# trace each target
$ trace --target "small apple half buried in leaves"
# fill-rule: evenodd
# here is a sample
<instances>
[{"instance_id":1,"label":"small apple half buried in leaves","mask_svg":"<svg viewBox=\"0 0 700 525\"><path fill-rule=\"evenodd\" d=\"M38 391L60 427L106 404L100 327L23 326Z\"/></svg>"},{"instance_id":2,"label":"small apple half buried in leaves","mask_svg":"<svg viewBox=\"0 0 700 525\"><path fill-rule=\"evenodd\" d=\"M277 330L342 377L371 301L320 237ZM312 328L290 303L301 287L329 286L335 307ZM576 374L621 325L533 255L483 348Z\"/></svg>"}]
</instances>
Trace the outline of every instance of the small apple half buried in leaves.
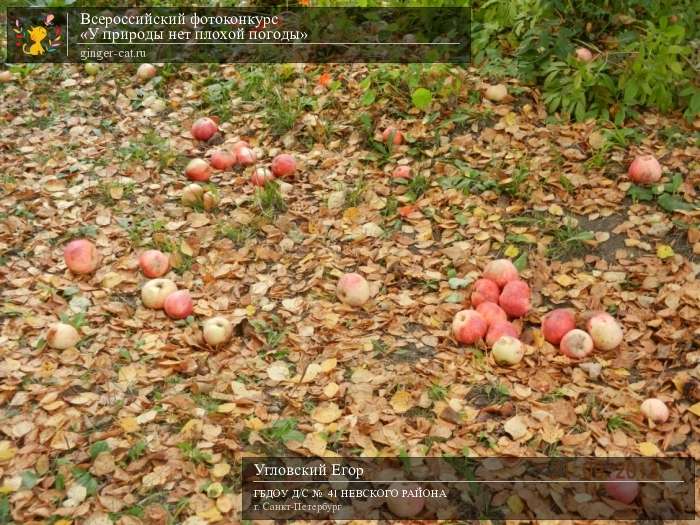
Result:
<instances>
[{"instance_id":1,"label":"small apple half buried in leaves","mask_svg":"<svg viewBox=\"0 0 700 525\"><path fill-rule=\"evenodd\" d=\"M147 308L156 309L162 309L164 305L166 298L177 290L177 286L172 280L164 278L158 278L147 281L142 288L141 293L142 302Z\"/></svg>"},{"instance_id":2,"label":"small apple half buried in leaves","mask_svg":"<svg viewBox=\"0 0 700 525\"><path fill-rule=\"evenodd\" d=\"M46 336L46 341L49 347L54 349L63 350L74 346L80 341L80 336L77 330L71 325L57 321L50 326Z\"/></svg>"},{"instance_id":3,"label":"small apple half buried in leaves","mask_svg":"<svg viewBox=\"0 0 700 525\"><path fill-rule=\"evenodd\" d=\"M202 326L203 339L211 346L217 346L226 342L231 338L233 329L229 320L221 316L217 316L209 319L204 322Z\"/></svg>"},{"instance_id":4,"label":"small apple half buried in leaves","mask_svg":"<svg viewBox=\"0 0 700 525\"><path fill-rule=\"evenodd\" d=\"M99 261L99 256L95 245L91 242L85 239L77 239L68 243L64 248L64 258L66 265L73 273L84 274L93 272L97 268Z\"/></svg>"},{"instance_id":5,"label":"small apple half buried in leaves","mask_svg":"<svg viewBox=\"0 0 700 525\"><path fill-rule=\"evenodd\" d=\"M276 156L272 161L271 166L271 170L274 176L282 178L292 176L296 170L296 162L293 156L289 154L284 153Z\"/></svg>"},{"instance_id":6,"label":"small apple half buried in leaves","mask_svg":"<svg viewBox=\"0 0 700 525\"><path fill-rule=\"evenodd\" d=\"M192 135L196 140L207 141L218 131L218 126L210 117L203 117L196 120L193 124L191 130Z\"/></svg>"},{"instance_id":7,"label":"small apple half buried in leaves","mask_svg":"<svg viewBox=\"0 0 700 525\"><path fill-rule=\"evenodd\" d=\"M347 305L356 307L361 306L369 300L370 294L370 289L367 280L361 275L357 273L345 273L339 280L337 286L336 293L339 300Z\"/></svg>"}]
</instances>

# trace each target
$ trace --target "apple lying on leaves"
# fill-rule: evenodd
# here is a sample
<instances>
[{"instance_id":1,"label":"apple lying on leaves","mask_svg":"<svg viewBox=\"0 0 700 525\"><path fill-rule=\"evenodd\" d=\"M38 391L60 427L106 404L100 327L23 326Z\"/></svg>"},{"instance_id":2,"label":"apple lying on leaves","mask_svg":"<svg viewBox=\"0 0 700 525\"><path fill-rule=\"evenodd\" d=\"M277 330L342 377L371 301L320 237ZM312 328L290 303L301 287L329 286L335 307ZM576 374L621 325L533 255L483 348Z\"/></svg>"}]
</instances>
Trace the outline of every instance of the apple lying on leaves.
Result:
<instances>
[{"instance_id":1,"label":"apple lying on leaves","mask_svg":"<svg viewBox=\"0 0 700 525\"><path fill-rule=\"evenodd\" d=\"M411 179L411 170L409 166L405 165L399 165L393 170L392 174L392 178L399 179L404 179L408 180Z\"/></svg>"},{"instance_id":2,"label":"apple lying on leaves","mask_svg":"<svg viewBox=\"0 0 700 525\"><path fill-rule=\"evenodd\" d=\"M231 338L233 329L229 320L223 317L218 316L209 319L204 322L202 326L203 338L210 346L216 346L226 342Z\"/></svg>"},{"instance_id":3,"label":"apple lying on leaves","mask_svg":"<svg viewBox=\"0 0 700 525\"><path fill-rule=\"evenodd\" d=\"M232 168L236 163L236 157L230 152L226 150L217 150L211 155L210 162L212 167L217 170L226 171Z\"/></svg>"},{"instance_id":4,"label":"apple lying on leaves","mask_svg":"<svg viewBox=\"0 0 700 525\"><path fill-rule=\"evenodd\" d=\"M560 342L560 350L562 354L575 359L580 359L585 357L593 351L594 346L593 341L588 333L579 329L573 329L563 336Z\"/></svg>"},{"instance_id":5,"label":"apple lying on leaves","mask_svg":"<svg viewBox=\"0 0 700 525\"><path fill-rule=\"evenodd\" d=\"M523 359L524 353L524 347L520 340L514 337L505 335L499 338L492 346L492 354L497 364L504 365L514 365L518 363Z\"/></svg>"},{"instance_id":6,"label":"apple lying on leaves","mask_svg":"<svg viewBox=\"0 0 700 525\"><path fill-rule=\"evenodd\" d=\"M296 170L296 162L293 156L289 154L283 153L273 158L271 165L271 172L277 177L283 177L281 178L292 176Z\"/></svg>"},{"instance_id":7,"label":"apple lying on leaves","mask_svg":"<svg viewBox=\"0 0 700 525\"><path fill-rule=\"evenodd\" d=\"M471 299L471 304L476 307L477 306L484 302L498 303L500 292L499 284L489 279L482 278L476 280L472 288Z\"/></svg>"},{"instance_id":8,"label":"apple lying on leaves","mask_svg":"<svg viewBox=\"0 0 700 525\"><path fill-rule=\"evenodd\" d=\"M100 67L98 64L94 63L86 63L84 67L86 73L91 76L96 76L99 72Z\"/></svg>"},{"instance_id":9,"label":"apple lying on leaves","mask_svg":"<svg viewBox=\"0 0 700 525\"><path fill-rule=\"evenodd\" d=\"M142 63L138 68L136 73L138 78L143 81L149 80L155 76L157 72L156 68L152 64L146 63Z\"/></svg>"},{"instance_id":10,"label":"apple lying on leaves","mask_svg":"<svg viewBox=\"0 0 700 525\"><path fill-rule=\"evenodd\" d=\"M163 308L168 316L173 319L184 319L191 315L193 310L193 302L189 292L186 290L177 290L168 295L165 299L163 306Z\"/></svg>"},{"instance_id":11,"label":"apple lying on leaves","mask_svg":"<svg viewBox=\"0 0 700 525\"><path fill-rule=\"evenodd\" d=\"M400 130L393 126L388 126L382 133L382 141L387 144L390 140L394 145L400 145L403 141L403 135Z\"/></svg>"},{"instance_id":12,"label":"apple lying on leaves","mask_svg":"<svg viewBox=\"0 0 700 525\"><path fill-rule=\"evenodd\" d=\"M218 129L216 122L208 117L203 117L196 120L193 124L191 130L192 135L196 140L205 141L209 140L217 133Z\"/></svg>"},{"instance_id":13,"label":"apple lying on leaves","mask_svg":"<svg viewBox=\"0 0 700 525\"><path fill-rule=\"evenodd\" d=\"M585 63L591 62L593 59L593 53L589 49L582 47L575 49L575 55L578 60Z\"/></svg>"},{"instance_id":14,"label":"apple lying on leaves","mask_svg":"<svg viewBox=\"0 0 700 525\"><path fill-rule=\"evenodd\" d=\"M93 272L97 267L99 263L99 256L95 245L91 242L85 239L77 239L68 243L64 248L64 258L66 265L73 273L84 274Z\"/></svg>"},{"instance_id":15,"label":"apple lying on leaves","mask_svg":"<svg viewBox=\"0 0 700 525\"><path fill-rule=\"evenodd\" d=\"M508 91L507 87L503 84L498 84L494 85L490 85L485 89L484 95L488 100L496 102L500 102L504 100L508 95Z\"/></svg>"},{"instance_id":16,"label":"apple lying on leaves","mask_svg":"<svg viewBox=\"0 0 700 525\"><path fill-rule=\"evenodd\" d=\"M337 284L336 293L339 300L345 304L355 307L361 306L369 300L370 294L370 289L367 280L361 275L357 273L345 273L339 280Z\"/></svg>"},{"instance_id":17,"label":"apple lying on leaves","mask_svg":"<svg viewBox=\"0 0 700 525\"><path fill-rule=\"evenodd\" d=\"M609 477L609 481L605 482L606 491L611 498L626 504L631 504L636 498L639 493L639 483L631 478L627 472L617 471L611 473Z\"/></svg>"},{"instance_id":18,"label":"apple lying on leaves","mask_svg":"<svg viewBox=\"0 0 700 525\"><path fill-rule=\"evenodd\" d=\"M482 315L487 322L490 327L497 322L507 322L508 318L506 312L494 302L487 301L481 303L476 307L476 311Z\"/></svg>"},{"instance_id":19,"label":"apple lying on leaves","mask_svg":"<svg viewBox=\"0 0 700 525\"><path fill-rule=\"evenodd\" d=\"M151 249L143 252L139 259L139 264L145 276L151 278L157 278L166 274L170 267L169 257L159 250Z\"/></svg>"},{"instance_id":20,"label":"apple lying on leaves","mask_svg":"<svg viewBox=\"0 0 700 525\"><path fill-rule=\"evenodd\" d=\"M246 146L243 146L235 150L236 159L239 165L248 166L252 165L256 162L257 158L255 152L250 148Z\"/></svg>"},{"instance_id":21,"label":"apple lying on leaves","mask_svg":"<svg viewBox=\"0 0 700 525\"><path fill-rule=\"evenodd\" d=\"M669 410L665 403L661 400L657 398L649 398L641 403L640 410L647 418L655 423L663 423L667 421L670 415Z\"/></svg>"},{"instance_id":22,"label":"apple lying on leaves","mask_svg":"<svg viewBox=\"0 0 700 525\"><path fill-rule=\"evenodd\" d=\"M188 179L196 181L208 181L211 176L211 167L205 160L198 158L190 160L186 167L185 172Z\"/></svg>"},{"instance_id":23,"label":"apple lying on leaves","mask_svg":"<svg viewBox=\"0 0 700 525\"><path fill-rule=\"evenodd\" d=\"M512 280L504 286L499 298L499 304L504 311L511 317L521 317L527 314L530 309L530 289L526 282L521 280Z\"/></svg>"},{"instance_id":24,"label":"apple lying on leaves","mask_svg":"<svg viewBox=\"0 0 700 525\"><path fill-rule=\"evenodd\" d=\"M519 333L516 327L511 322L500 320L496 320L489 328L486 334L485 342L488 346L492 347L498 339L504 336L509 336L517 339L519 337Z\"/></svg>"},{"instance_id":25,"label":"apple lying on leaves","mask_svg":"<svg viewBox=\"0 0 700 525\"><path fill-rule=\"evenodd\" d=\"M602 350L611 350L619 346L623 339L623 331L619 323L609 314L605 312L599 312L590 317L587 323L587 330L593 341L595 348Z\"/></svg>"},{"instance_id":26,"label":"apple lying on leaves","mask_svg":"<svg viewBox=\"0 0 700 525\"><path fill-rule=\"evenodd\" d=\"M71 325L57 321L50 326L46 336L46 339L48 346L54 349L63 350L74 346L80 341L80 336L77 330Z\"/></svg>"},{"instance_id":27,"label":"apple lying on leaves","mask_svg":"<svg viewBox=\"0 0 700 525\"><path fill-rule=\"evenodd\" d=\"M177 287L172 280L165 278L158 278L147 281L142 288L141 293L142 302L147 308L156 309L162 309L164 305L166 298L177 290Z\"/></svg>"},{"instance_id":28,"label":"apple lying on leaves","mask_svg":"<svg viewBox=\"0 0 700 525\"><path fill-rule=\"evenodd\" d=\"M205 191L203 187L198 184L194 183L190 184L183 189L181 197L181 204L192 207L200 204Z\"/></svg>"},{"instance_id":29,"label":"apple lying on leaves","mask_svg":"<svg viewBox=\"0 0 700 525\"><path fill-rule=\"evenodd\" d=\"M628 177L634 182L641 185L648 184L652 184L657 182L661 179L662 173L662 167L656 158L652 155L642 155L635 158L628 168Z\"/></svg>"},{"instance_id":30,"label":"apple lying on leaves","mask_svg":"<svg viewBox=\"0 0 700 525\"><path fill-rule=\"evenodd\" d=\"M458 342L466 344L472 344L481 339L486 335L488 328L488 324L485 318L477 311L469 309L458 311L453 319L452 326L452 331L455 338Z\"/></svg>"},{"instance_id":31,"label":"apple lying on leaves","mask_svg":"<svg viewBox=\"0 0 700 525\"><path fill-rule=\"evenodd\" d=\"M576 328L576 321L575 316L572 310L565 308L559 308L552 311L545 315L542 321L542 333L544 338L553 345L558 345L563 337L567 333Z\"/></svg>"},{"instance_id":32,"label":"apple lying on leaves","mask_svg":"<svg viewBox=\"0 0 700 525\"><path fill-rule=\"evenodd\" d=\"M274 176L270 170L264 167L257 167L254 171L250 178L250 181L253 185L262 187L269 181L273 180Z\"/></svg>"}]
</instances>

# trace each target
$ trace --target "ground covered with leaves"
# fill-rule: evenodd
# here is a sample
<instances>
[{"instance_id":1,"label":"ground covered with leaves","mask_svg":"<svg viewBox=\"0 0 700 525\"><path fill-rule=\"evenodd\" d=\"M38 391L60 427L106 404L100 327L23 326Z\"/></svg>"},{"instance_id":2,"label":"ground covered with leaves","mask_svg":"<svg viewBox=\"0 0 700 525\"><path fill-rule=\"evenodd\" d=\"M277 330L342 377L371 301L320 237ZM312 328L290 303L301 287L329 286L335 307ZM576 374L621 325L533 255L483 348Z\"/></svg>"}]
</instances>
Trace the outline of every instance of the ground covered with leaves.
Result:
<instances>
[{"instance_id":1,"label":"ground covered with leaves","mask_svg":"<svg viewBox=\"0 0 700 525\"><path fill-rule=\"evenodd\" d=\"M485 100L479 71L441 66L166 65L146 84L134 77L135 66L105 65L92 77L79 65L19 67L12 82L0 85L0 271L2 282L0 353L0 523L187 524L234 522L241 510L239 460L243 454L466 456L688 456L700 460L700 239L698 201L700 174L698 131L680 117L647 112L623 127L593 122L570 124L547 113L537 91L510 82L508 99L498 104ZM484 346L460 347L449 332L453 315L468 302L470 286L489 260L510 257L533 289L533 307L521 324L526 358L512 369L497 366ZM201 115L220 118L222 145L248 140L264 166L279 152L292 152L300 166L294 179L259 190L248 181L254 167L215 174L211 186L221 199L215 210L191 210L180 203L186 161L218 146L193 141L188 126ZM560 306L612 312L626 330L622 347L577 363L542 338L538 323L547 311ZM169 276L194 295L194 316L177 323L141 305L138 254L150 246L169 252L173 268ZM70 239L93 239L103 259L96 273L81 278L66 270L61 249ZM361 309L342 305L334 294L339 275L355 270L369 279L373 298ZM661 185L634 187L625 172L637 153L654 153L665 169ZM203 344L199 322L213 315L227 316L236 326L232 342L216 350ZM82 338L77 347L58 352L45 346L47 325L61 318L79 327ZM659 396L671 409L670 421L650 425L638 411L641 400ZM405 144L387 148L376 135L390 124L405 134ZM411 180L392 179L395 166L410 165ZM546 504L535 497L527 506Z\"/></svg>"}]
</instances>

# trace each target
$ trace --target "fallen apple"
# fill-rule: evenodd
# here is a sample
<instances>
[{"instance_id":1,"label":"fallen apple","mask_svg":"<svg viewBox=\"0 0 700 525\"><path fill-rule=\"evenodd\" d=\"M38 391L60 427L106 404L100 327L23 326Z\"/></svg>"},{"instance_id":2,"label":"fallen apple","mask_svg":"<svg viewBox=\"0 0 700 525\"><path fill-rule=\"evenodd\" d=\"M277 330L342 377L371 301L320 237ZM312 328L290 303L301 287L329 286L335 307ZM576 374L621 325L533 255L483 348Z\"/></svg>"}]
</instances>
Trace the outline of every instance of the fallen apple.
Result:
<instances>
[{"instance_id":1,"label":"fallen apple","mask_svg":"<svg viewBox=\"0 0 700 525\"><path fill-rule=\"evenodd\" d=\"M205 190L198 184L192 183L194 184L190 184L183 189L181 199L182 204L188 206L193 207L201 204Z\"/></svg>"},{"instance_id":2,"label":"fallen apple","mask_svg":"<svg viewBox=\"0 0 700 525\"><path fill-rule=\"evenodd\" d=\"M296 162L293 156L289 154L283 153L273 158L271 165L271 172L277 177L288 177L294 174L296 170Z\"/></svg>"},{"instance_id":3,"label":"fallen apple","mask_svg":"<svg viewBox=\"0 0 700 525\"><path fill-rule=\"evenodd\" d=\"M239 165L246 166L253 165L257 159L255 151L248 147L244 146L236 149L236 158Z\"/></svg>"},{"instance_id":4,"label":"fallen apple","mask_svg":"<svg viewBox=\"0 0 700 525\"><path fill-rule=\"evenodd\" d=\"M218 130L217 124L210 117L203 117L196 120L193 124L191 130L192 135L196 140L207 141L213 137Z\"/></svg>"},{"instance_id":5,"label":"fallen apple","mask_svg":"<svg viewBox=\"0 0 700 525\"><path fill-rule=\"evenodd\" d=\"M230 152L226 150L216 150L211 156L210 160L211 166L215 169L223 171L229 170L235 165L236 161L236 157Z\"/></svg>"},{"instance_id":6,"label":"fallen apple","mask_svg":"<svg viewBox=\"0 0 700 525\"><path fill-rule=\"evenodd\" d=\"M408 494L404 495L404 490L415 492L419 486L416 484L393 483L387 489L393 493L402 494L396 497L391 496L387 497L387 507L395 516L402 519L413 518L417 516L423 509L425 505L425 498L421 495L412 495Z\"/></svg>"},{"instance_id":7,"label":"fallen apple","mask_svg":"<svg viewBox=\"0 0 700 525\"><path fill-rule=\"evenodd\" d=\"M46 336L46 341L49 347L54 349L63 350L74 346L80 341L80 336L77 330L72 325L61 322L56 322L50 326Z\"/></svg>"},{"instance_id":8,"label":"fallen apple","mask_svg":"<svg viewBox=\"0 0 700 525\"><path fill-rule=\"evenodd\" d=\"M609 314L605 312L599 312L591 316L587 323L587 330L593 341L595 347L601 350L611 350L619 346L623 339L623 331L619 323Z\"/></svg>"},{"instance_id":9,"label":"fallen apple","mask_svg":"<svg viewBox=\"0 0 700 525\"><path fill-rule=\"evenodd\" d=\"M562 354L575 359L580 359L587 356L592 352L594 347L593 342L589 334L582 330L578 329L573 329L563 336L560 342L560 350Z\"/></svg>"},{"instance_id":10,"label":"fallen apple","mask_svg":"<svg viewBox=\"0 0 700 525\"><path fill-rule=\"evenodd\" d=\"M203 338L210 346L217 346L228 341L231 337L233 328L229 320L223 317L218 316L209 319L204 322L202 326Z\"/></svg>"},{"instance_id":11,"label":"fallen apple","mask_svg":"<svg viewBox=\"0 0 700 525\"><path fill-rule=\"evenodd\" d=\"M384 143L388 143L390 140L395 145L400 145L403 141L403 135L400 130L393 126L389 126L382 132L382 139Z\"/></svg>"},{"instance_id":12,"label":"fallen apple","mask_svg":"<svg viewBox=\"0 0 700 525\"><path fill-rule=\"evenodd\" d=\"M587 63L593 61L593 54L589 49L582 47L575 49L575 56L579 61Z\"/></svg>"},{"instance_id":13,"label":"fallen apple","mask_svg":"<svg viewBox=\"0 0 700 525\"><path fill-rule=\"evenodd\" d=\"M628 172L629 179L638 184L652 184L657 182L661 179L662 173L662 167L656 158L652 155L643 155L635 158L629 167Z\"/></svg>"},{"instance_id":14,"label":"fallen apple","mask_svg":"<svg viewBox=\"0 0 700 525\"><path fill-rule=\"evenodd\" d=\"M140 80L145 81L149 80L155 76L157 72L155 67L151 64L147 63L142 63L137 69L136 75Z\"/></svg>"},{"instance_id":15,"label":"fallen apple","mask_svg":"<svg viewBox=\"0 0 700 525\"><path fill-rule=\"evenodd\" d=\"M639 483L635 480L630 479L630 476L626 472L619 471L610 473L609 481L605 482L606 491L611 498L626 504L631 504L636 498L639 493Z\"/></svg>"},{"instance_id":16,"label":"fallen apple","mask_svg":"<svg viewBox=\"0 0 700 525\"><path fill-rule=\"evenodd\" d=\"M497 340L504 336L509 336L517 339L519 337L519 333L516 327L511 323L507 321L497 321L490 325L486 335L485 342L491 348Z\"/></svg>"},{"instance_id":17,"label":"fallen apple","mask_svg":"<svg viewBox=\"0 0 700 525\"><path fill-rule=\"evenodd\" d=\"M158 278L147 281L143 286L141 292L142 303L148 308L155 309L162 309L164 305L166 298L177 290L177 287L172 280L165 278Z\"/></svg>"},{"instance_id":18,"label":"fallen apple","mask_svg":"<svg viewBox=\"0 0 700 525\"><path fill-rule=\"evenodd\" d=\"M498 322L507 322L508 318L506 312L494 302L487 301L480 303L475 310L481 314L490 326Z\"/></svg>"},{"instance_id":19,"label":"fallen apple","mask_svg":"<svg viewBox=\"0 0 700 525\"><path fill-rule=\"evenodd\" d=\"M193 302L189 292L186 290L178 290L169 294L165 299L163 304L163 308L168 316L173 319L184 319L193 313Z\"/></svg>"},{"instance_id":20,"label":"fallen apple","mask_svg":"<svg viewBox=\"0 0 700 525\"><path fill-rule=\"evenodd\" d=\"M411 179L411 170L409 166L405 165L399 165L393 170L392 174L392 178L400 179L404 179L408 180Z\"/></svg>"},{"instance_id":21,"label":"fallen apple","mask_svg":"<svg viewBox=\"0 0 700 525\"><path fill-rule=\"evenodd\" d=\"M14 79L14 75L8 70L2 70L4 71L0 71L0 83L8 83L13 81Z\"/></svg>"},{"instance_id":22,"label":"fallen apple","mask_svg":"<svg viewBox=\"0 0 700 525\"><path fill-rule=\"evenodd\" d=\"M84 67L86 73L91 76L95 76L99 73L100 67L98 64L94 63L86 63Z\"/></svg>"},{"instance_id":23,"label":"fallen apple","mask_svg":"<svg viewBox=\"0 0 700 525\"><path fill-rule=\"evenodd\" d=\"M488 263L484 269L483 274L483 278L493 281L501 288L505 286L509 282L519 279L518 270L509 259L496 259Z\"/></svg>"},{"instance_id":24,"label":"fallen apple","mask_svg":"<svg viewBox=\"0 0 700 525\"><path fill-rule=\"evenodd\" d=\"M466 344L472 344L483 338L486 334L488 330L488 324L485 318L477 311L469 309L465 309L456 313L452 323L452 331L455 338L458 342Z\"/></svg>"},{"instance_id":25,"label":"fallen apple","mask_svg":"<svg viewBox=\"0 0 700 525\"><path fill-rule=\"evenodd\" d=\"M473 306L477 306L484 302L498 303L500 292L499 285L495 282L489 279L482 278L475 281L472 288L471 299L471 303Z\"/></svg>"},{"instance_id":26,"label":"fallen apple","mask_svg":"<svg viewBox=\"0 0 700 525\"><path fill-rule=\"evenodd\" d=\"M363 305L369 300L370 294L370 289L367 280L361 275L357 273L346 273L339 279L336 290L337 297L342 302L350 306L358 307Z\"/></svg>"},{"instance_id":27,"label":"fallen apple","mask_svg":"<svg viewBox=\"0 0 700 525\"><path fill-rule=\"evenodd\" d=\"M64 258L66 265L73 273L84 274L93 272L97 267L99 263L99 256L95 245L91 242L85 239L77 239L68 243L64 248Z\"/></svg>"},{"instance_id":28,"label":"fallen apple","mask_svg":"<svg viewBox=\"0 0 700 525\"><path fill-rule=\"evenodd\" d=\"M521 280L514 280L509 282L504 286L499 298L499 304L504 311L511 317L521 317L527 314L530 309L530 289L526 282Z\"/></svg>"},{"instance_id":29,"label":"fallen apple","mask_svg":"<svg viewBox=\"0 0 700 525\"><path fill-rule=\"evenodd\" d=\"M219 197L217 193L213 191L206 191L202 197L202 206L206 211L210 211L218 206L219 201L220 201Z\"/></svg>"},{"instance_id":30,"label":"fallen apple","mask_svg":"<svg viewBox=\"0 0 700 525\"><path fill-rule=\"evenodd\" d=\"M186 166L185 173L188 179L196 181L208 181L211 176L211 166L203 159L196 158L191 160Z\"/></svg>"},{"instance_id":31,"label":"fallen apple","mask_svg":"<svg viewBox=\"0 0 700 525\"><path fill-rule=\"evenodd\" d=\"M273 180L274 176L270 170L264 167L257 167L254 171L250 178L250 182L254 185L262 187L269 181Z\"/></svg>"},{"instance_id":32,"label":"fallen apple","mask_svg":"<svg viewBox=\"0 0 700 525\"><path fill-rule=\"evenodd\" d=\"M169 257L159 250L151 249L143 252L139 259L139 264L145 276L151 278L157 278L166 274L170 267Z\"/></svg>"},{"instance_id":33,"label":"fallen apple","mask_svg":"<svg viewBox=\"0 0 700 525\"><path fill-rule=\"evenodd\" d=\"M504 365L514 365L518 363L523 359L524 353L524 348L522 343L515 337L505 335L496 340L492 347L492 354L497 364Z\"/></svg>"},{"instance_id":34,"label":"fallen apple","mask_svg":"<svg viewBox=\"0 0 700 525\"><path fill-rule=\"evenodd\" d=\"M507 87L503 84L498 84L494 85L489 85L486 89L484 95L488 100L496 102L500 102L504 100L508 95L508 91Z\"/></svg>"},{"instance_id":35,"label":"fallen apple","mask_svg":"<svg viewBox=\"0 0 700 525\"><path fill-rule=\"evenodd\" d=\"M665 403L661 400L657 398L649 398L641 403L640 410L647 418L655 423L663 423L667 421L670 415L669 410Z\"/></svg>"},{"instance_id":36,"label":"fallen apple","mask_svg":"<svg viewBox=\"0 0 700 525\"><path fill-rule=\"evenodd\" d=\"M551 311L543 317L541 329L543 336L547 341L557 346L566 333L576 328L576 319L572 310L565 308L560 308Z\"/></svg>"}]
</instances>

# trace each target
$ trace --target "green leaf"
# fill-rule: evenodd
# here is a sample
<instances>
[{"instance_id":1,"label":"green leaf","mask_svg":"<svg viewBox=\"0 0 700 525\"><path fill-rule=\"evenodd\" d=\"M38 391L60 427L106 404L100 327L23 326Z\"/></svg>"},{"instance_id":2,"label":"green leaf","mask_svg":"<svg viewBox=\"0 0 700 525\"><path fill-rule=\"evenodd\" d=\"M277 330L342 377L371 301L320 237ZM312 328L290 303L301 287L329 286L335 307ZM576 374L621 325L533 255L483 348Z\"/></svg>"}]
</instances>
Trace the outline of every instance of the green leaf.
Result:
<instances>
[{"instance_id":1,"label":"green leaf","mask_svg":"<svg viewBox=\"0 0 700 525\"><path fill-rule=\"evenodd\" d=\"M75 466L72 470L72 474L77 482L85 487L88 495L94 495L97 493L98 485L97 481L92 477L90 473L79 468Z\"/></svg>"},{"instance_id":2,"label":"green leaf","mask_svg":"<svg viewBox=\"0 0 700 525\"><path fill-rule=\"evenodd\" d=\"M628 190L627 195L634 201L649 201L653 200L654 195L651 189L635 185L632 185Z\"/></svg>"},{"instance_id":3,"label":"green leaf","mask_svg":"<svg viewBox=\"0 0 700 525\"><path fill-rule=\"evenodd\" d=\"M432 101L432 94L428 89L424 88L417 88L412 95L412 101L415 107L421 110L426 110L430 105Z\"/></svg>"},{"instance_id":4,"label":"green leaf","mask_svg":"<svg viewBox=\"0 0 700 525\"><path fill-rule=\"evenodd\" d=\"M523 252L517 259L513 261L513 263L516 268L519 272L523 271L527 266L528 258L527 252Z\"/></svg>"},{"instance_id":5,"label":"green leaf","mask_svg":"<svg viewBox=\"0 0 700 525\"><path fill-rule=\"evenodd\" d=\"M696 209L696 207L686 202L681 199L667 193L665 193L657 198L658 203L664 210L669 212L673 212L678 210L689 211Z\"/></svg>"},{"instance_id":6,"label":"green leaf","mask_svg":"<svg viewBox=\"0 0 700 525\"><path fill-rule=\"evenodd\" d=\"M31 470L25 470L21 475L22 483L22 487L27 489L31 489L38 484L39 478L35 472Z\"/></svg>"},{"instance_id":7,"label":"green leaf","mask_svg":"<svg viewBox=\"0 0 700 525\"><path fill-rule=\"evenodd\" d=\"M375 101L376 97L376 92L373 90L370 89L366 90L361 98L361 103L364 105L370 105Z\"/></svg>"},{"instance_id":8,"label":"green leaf","mask_svg":"<svg viewBox=\"0 0 700 525\"><path fill-rule=\"evenodd\" d=\"M103 441L98 441L91 445L89 452L91 459L95 459L100 453L109 451L110 447L106 441L102 440Z\"/></svg>"}]
</instances>

